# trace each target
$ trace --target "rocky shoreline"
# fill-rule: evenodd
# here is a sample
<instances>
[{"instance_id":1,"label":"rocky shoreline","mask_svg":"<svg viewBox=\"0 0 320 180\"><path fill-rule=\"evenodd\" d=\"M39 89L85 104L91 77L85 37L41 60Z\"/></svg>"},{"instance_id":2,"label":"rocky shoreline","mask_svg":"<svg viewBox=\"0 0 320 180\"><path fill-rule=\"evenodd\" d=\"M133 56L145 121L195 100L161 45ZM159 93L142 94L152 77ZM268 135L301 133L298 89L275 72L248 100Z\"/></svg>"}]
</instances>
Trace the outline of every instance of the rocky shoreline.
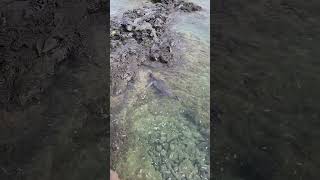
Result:
<instances>
[{"instance_id":1,"label":"rocky shoreline","mask_svg":"<svg viewBox=\"0 0 320 180\"><path fill-rule=\"evenodd\" d=\"M201 11L201 7L192 3L174 0L171 1L165 0L155 1L142 7L124 12L122 16L118 17L111 17L110 41L111 43L110 51L111 53L110 58L111 80L110 89L111 99L117 99L117 103L111 103L111 119L113 119L111 125L111 165L113 166L119 157L126 153L127 136L128 132L127 127L120 127L119 124L120 119L116 119L113 115L113 109L116 109L117 104L122 104L121 107L126 101L126 92L138 78L137 74L142 67L157 68L169 68L175 66L182 56L180 38L178 34L170 30L170 24L174 18L174 13L177 12L191 13L195 11ZM165 173L168 171L162 169ZM168 176L163 174L164 178Z\"/></svg>"},{"instance_id":2,"label":"rocky shoreline","mask_svg":"<svg viewBox=\"0 0 320 180\"><path fill-rule=\"evenodd\" d=\"M179 36L169 30L168 25L170 22L170 16L173 12L177 11L192 12L201 10L201 7L189 2L179 1L162 1L151 5L125 12L121 18L112 18L111 23L110 37L111 39L111 55L110 59L111 73L111 94L116 96L121 94L127 89L128 82L133 81L140 66L144 65L155 66L155 64L162 66L172 66L172 65L178 56L179 51L177 49Z\"/></svg>"}]
</instances>

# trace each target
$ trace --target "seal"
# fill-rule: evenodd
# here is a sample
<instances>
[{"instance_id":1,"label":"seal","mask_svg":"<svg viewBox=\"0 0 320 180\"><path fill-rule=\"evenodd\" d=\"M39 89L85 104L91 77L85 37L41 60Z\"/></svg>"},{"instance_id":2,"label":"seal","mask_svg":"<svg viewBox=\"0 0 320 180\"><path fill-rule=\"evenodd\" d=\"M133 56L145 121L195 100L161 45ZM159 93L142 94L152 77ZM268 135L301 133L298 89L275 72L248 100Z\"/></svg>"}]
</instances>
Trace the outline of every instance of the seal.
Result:
<instances>
[{"instance_id":1,"label":"seal","mask_svg":"<svg viewBox=\"0 0 320 180\"><path fill-rule=\"evenodd\" d=\"M159 96L164 96L171 97L177 100L179 100L178 96L175 96L170 89L163 80L159 79L154 76L152 72L148 72L149 79L148 80L148 85L145 87L147 88L151 87L156 90L157 94L161 95Z\"/></svg>"}]
</instances>

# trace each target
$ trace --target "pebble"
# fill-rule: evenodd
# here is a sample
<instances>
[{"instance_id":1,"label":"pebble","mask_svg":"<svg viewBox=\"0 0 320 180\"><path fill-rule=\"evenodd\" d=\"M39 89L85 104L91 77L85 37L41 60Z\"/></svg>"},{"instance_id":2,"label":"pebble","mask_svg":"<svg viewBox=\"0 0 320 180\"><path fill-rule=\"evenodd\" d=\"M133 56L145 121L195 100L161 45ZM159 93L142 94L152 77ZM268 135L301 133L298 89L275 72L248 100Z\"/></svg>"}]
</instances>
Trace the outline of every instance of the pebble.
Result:
<instances>
[{"instance_id":1,"label":"pebble","mask_svg":"<svg viewBox=\"0 0 320 180\"><path fill-rule=\"evenodd\" d=\"M157 145L156 148L156 149L159 153L162 149L161 145Z\"/></svg>"},{"instance_id":2,"label":"pebble","mask_svg":"<svg viewBox=\"0 0 320 180\"><path fill-rule=\"evenodd\" d=\"M161 155L164 156L166 155L166 152L163 148L161 151Z\"/></svg>"}]
</instances>

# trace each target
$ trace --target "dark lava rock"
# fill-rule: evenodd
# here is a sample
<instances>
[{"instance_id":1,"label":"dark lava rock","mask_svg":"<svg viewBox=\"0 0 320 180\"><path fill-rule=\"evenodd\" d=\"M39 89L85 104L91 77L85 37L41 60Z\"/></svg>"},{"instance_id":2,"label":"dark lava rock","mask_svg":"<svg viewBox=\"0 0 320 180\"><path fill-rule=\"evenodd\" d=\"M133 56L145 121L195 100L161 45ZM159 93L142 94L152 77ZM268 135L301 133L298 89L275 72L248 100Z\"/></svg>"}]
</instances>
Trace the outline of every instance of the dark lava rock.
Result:
<instances>
[{"instance_id":1,"label":"dark lava rock","mask_svg":"<svg viewBox=\"0 0 320 180\"><path fill-rule=\"evenodd\" d=\"M185 2L181 1L182 2L177 3L177 8L185 12L189 12L200 11L202 9L201 6L196 5L193 3L189 2Z\"/></svg>"}]
</instances>

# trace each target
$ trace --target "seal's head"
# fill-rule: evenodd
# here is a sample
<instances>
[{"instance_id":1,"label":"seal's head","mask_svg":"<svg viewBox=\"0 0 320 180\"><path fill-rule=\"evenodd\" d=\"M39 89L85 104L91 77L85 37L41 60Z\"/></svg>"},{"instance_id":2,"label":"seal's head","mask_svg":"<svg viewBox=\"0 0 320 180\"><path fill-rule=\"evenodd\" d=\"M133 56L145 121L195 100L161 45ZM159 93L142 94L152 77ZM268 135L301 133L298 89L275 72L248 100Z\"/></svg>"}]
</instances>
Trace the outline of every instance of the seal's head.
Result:
<instances>
[{"instance_id":1,"label":"seal's head","mask_svg":"<svg viewBox=\"0 0 320 180\"><path fill-rule=\"evenodd\" d=\"M149 78L154 78L153 74L151 70L149 70L148 69L147 74Z\"/></svg>"}]
</instances>

